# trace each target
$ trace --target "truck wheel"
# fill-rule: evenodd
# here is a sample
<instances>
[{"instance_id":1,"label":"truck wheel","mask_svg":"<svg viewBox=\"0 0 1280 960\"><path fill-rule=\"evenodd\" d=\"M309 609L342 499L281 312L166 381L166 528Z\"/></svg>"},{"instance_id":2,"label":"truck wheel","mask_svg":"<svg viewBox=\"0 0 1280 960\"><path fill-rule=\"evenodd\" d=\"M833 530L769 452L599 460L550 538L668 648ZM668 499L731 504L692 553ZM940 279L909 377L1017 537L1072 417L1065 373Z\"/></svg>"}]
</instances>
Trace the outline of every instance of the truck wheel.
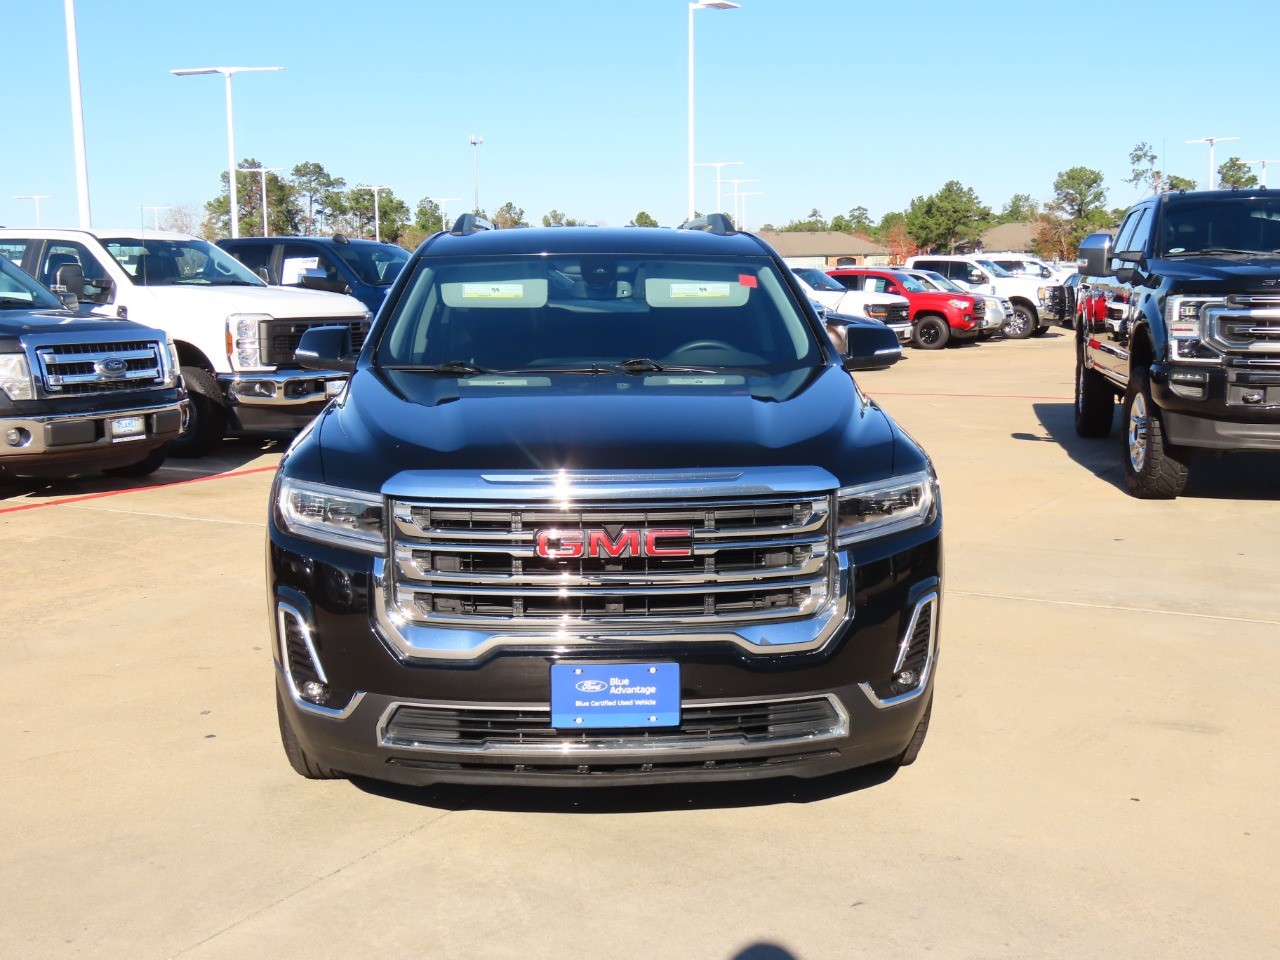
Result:
<instances>
[{"instance_id":1,"label":"truck wheel","mask_svg":"<svg viewBox=\"0 0 1280 960\"><path fill-rule=\"evenodd\" d=\"M1032 335L1038 337L1046 335L1049 331L1050 327L1046 325L1042 325L1034 328Z\"/></svg>"},{"instance_id":2,"label":"truck wheel","mask_svg":"<svg viewBox=\"0 0 1280 960\"><path fill-rule=\"evenodd\" d=\"M1025 339L1031 336L1036 327L1036 317L1031 308L1021 304L1015 304L1011 314L1002 327L1002 332L1006 338L1015 339Z\"/></svg>"},{"instance_id":3,"label":"truck wheel","mask_svg":"<svg viewBox=\"0 0 1280 960\"><path fill-rule=\"evenodd\" d=\"M906 749L896 758L892 762L893 766L901 767L911 765L917 758L927 734L930 722L933 698L931 693L930 698L925 711Z\"/></svg>"},{"instance_id":4,"label":"truck wheel","mask_svg":"<svg viewBox=\"0 0 1280 960\"><path fill-rule=\"evenodd\" d=\"M1080 437L1100 438L1109 435L1114 414L1114 394L1112 388L1103 376L1095 370L1086 368L1084 361L1084 344L1078 341L1077 346L1074 411L1076 432Z\"/></svg>"},{"instance_id":5,"label":"truck wheel","mask_svg":"<svg viewBox=\"0 0 1280 960\"><path fill-rule=\"evenodd\" d=\"M1174 499L1183 491L1188 477L1188 451L1168 443L1165 434L1162 415L1151 396L1147 369L1139 368L1132 370L1125 395L1123 419L1125 426L1123 464L1126 485L1131 495L1143 499Z\"/></svg>"},{"instance_id":6,"label":"truck wheel","mask_svg":"<svg viewBox=\"0 0 1280 960\"><path fill-rule=\"evenodd\" d=\"M181 371L189 399L189 416L187 429L172 442L171 455L187 458L200 456L210 451L225 435L227 423L227 413L215 378L212 373L200 368L183 366Z\"/></svg>"},{"instance_id":7,"label":"truck wheel","mask_svg":"<svg viewBox=\"0 0 1280 960\"><path fill-rule=\"evenodd\" d=\"M102 472L107 475L119 477L136 478L148 476L158 470L165 460L169 452L170 444L164 443L150 451L145 458L136 463L121 467L106 468Z\"/></svg>"},{"instance_id":8,"label":"truck wheel","mask_svg":"<svg viewBox=\"0 0 1280 960\"><path fill-rule=\"evenodd\" d=\"M278 723L283 748L290 764L296 773L307 779L340 779L344 776L339 772L316 763L304 750L286 715L278 687L276 693Z\"/></svg>"},{"instance_id":9,"label":"truck wheel","mask_svg":"<svg viewBox=\"0 0 1280 960\"><path fill-rule=\"evenodd\" d=\"M950 327L944 319L933 315L929 315L921 318L915 325L912 338L915 346L922 349L935 350L945 348L950 338Z\"/></svg>"}]
</instances>

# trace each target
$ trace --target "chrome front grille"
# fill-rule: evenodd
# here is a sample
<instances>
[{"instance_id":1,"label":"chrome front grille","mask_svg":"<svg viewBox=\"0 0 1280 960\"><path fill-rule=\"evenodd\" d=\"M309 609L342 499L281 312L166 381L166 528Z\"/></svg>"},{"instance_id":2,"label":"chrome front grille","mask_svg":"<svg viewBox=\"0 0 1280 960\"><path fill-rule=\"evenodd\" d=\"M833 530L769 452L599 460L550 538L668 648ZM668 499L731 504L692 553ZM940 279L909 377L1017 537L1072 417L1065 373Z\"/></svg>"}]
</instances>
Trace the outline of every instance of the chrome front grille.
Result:
<instances>
[{"instance_id":1,"label":"chrome front grille","mask_svg":"<svg viewBox=\"0 0 1280 960\"><path fill-rule=\"evenodd\" d=\"M276 319L261 322L259 334L264 353L264 363L275 366L296 366L295 352L306 330L322 326L345 326L351 329L353 352L358 353L362 347L370 326L367 321L353 321L348 318L322 319Z\"/></svg>"},{"instance_id":2,"label":"chrome front grille","mask_svg":"<svg viewBox=\"0 0 1280 960\"><path fill-rule=\"evenodd\" d=\"M828 602L833 582L830 500L826 495L679 502L536 502L519 506L391 500L390 601L401 618L418 624L578 630L607 626L640 628L763 622L810 616ZM597 556L573 556L574 550L547 550L589 535L598 543ZM657 556L638 548L645 531L663 531Z\"/></svg>"},{"instance_id":3,"label":"chrome front grille","mask_svg":"<svg viewBox=\"0 0 1280 960\"><path fill-rule=\"evenodd\" d=\"M38 346L35 351L38 372L45 392L52 396L108 393L149 388L162 382L165 375L163 367L164 345L156 341L139 340L78 343L56 343Z\"/></svg>"},{"instance_id":4,"label":"chrome front grille","mask_svg":"<svg viewBox=\"0 0 1280 960\"><path fill-rule=\"evenodd\" d=\"M1228 353L1245 354L1280 354L1280 296L1235 296L1222 303L1211 303L1202 308L1208 343Z\"/></svg>"},{"instance_id":5,"label":"chrome front grille","mask_svg":"<svg viewBox=\"0 0 1280 960\"><path fill-rule=\"evenodd\" d=\"M909 304L892 304L887 307L886 316L884 322L887 324L898 324L909 323L910 319L910 308Z\"/></svg>"}]
</instances>

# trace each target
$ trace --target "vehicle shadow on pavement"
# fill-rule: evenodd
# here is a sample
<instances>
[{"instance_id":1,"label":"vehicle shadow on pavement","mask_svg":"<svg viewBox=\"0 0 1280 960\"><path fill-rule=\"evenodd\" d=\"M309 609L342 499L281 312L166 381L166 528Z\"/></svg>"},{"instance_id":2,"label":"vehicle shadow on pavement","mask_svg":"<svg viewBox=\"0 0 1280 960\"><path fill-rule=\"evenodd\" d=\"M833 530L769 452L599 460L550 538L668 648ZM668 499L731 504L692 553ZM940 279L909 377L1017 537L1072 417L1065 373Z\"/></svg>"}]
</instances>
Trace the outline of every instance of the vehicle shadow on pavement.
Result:
<instances>
[{"instance_id":1,"label":"vehicle shadow on pavement","mask_svg":"<svg viewBox=\"0 0 1280 960\"><path fill-rule=\"evenodd\" d=\"M638 785L611 787L583 787L566 784L538 787L441 785L429 787L414 787L363 778L352 778L352 783L363 792L395 801L450 811L477 810L508 812L581 814L619 814L685 810L706 810L808 803L823 801L883 784L894 776L896 769L886 763L807 780L785 777L756 781Z\"/></svg>"},{"instance_id":2,"label":"vehicle shadow on pavement","mask_svg":"<svg viewBox=\"0 0 1280 960\"><path fill-rule=\"evenodd\" d=\"M1249 500L1280 500L1280 453L1250 451L1221 454L1202 450L1192 452L1189 478L1182 497L1204 499ZM1126 490L1121 465L1124 454L1124 438L1121 430L1120 405L1116 403L1111 433L1105 439L1080 438L1075 432L1073 403L1035 403L1033 408L1047 435L1041 436L1023 433L1011 434L1015 440L1057 442L1072 460L1120 490Z\"/></svg>"}]
</instances>

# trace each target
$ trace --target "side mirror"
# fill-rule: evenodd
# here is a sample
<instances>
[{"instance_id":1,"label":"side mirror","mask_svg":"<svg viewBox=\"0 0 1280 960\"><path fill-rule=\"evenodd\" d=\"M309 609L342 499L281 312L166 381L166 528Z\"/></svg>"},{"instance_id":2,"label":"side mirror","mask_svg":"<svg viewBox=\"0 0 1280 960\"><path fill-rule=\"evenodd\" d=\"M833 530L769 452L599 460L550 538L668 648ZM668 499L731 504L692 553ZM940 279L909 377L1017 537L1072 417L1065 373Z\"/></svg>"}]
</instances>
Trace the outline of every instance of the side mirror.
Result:
<instances>
[{"instance_id":1,"label":"side mirror","mask_svg":"<svg viewBox=\"0 0 1280 960\"><path fill-rule=\"evenodd\" d=\"M967 281L972 284L983 284L989 281L983 272L976 270L971 270L968 275Z\"/></svg>"},{"instance_id":2,"label":"side mirror","mask_svg":"<svg viewBox=\"0 0 1280 960\"><path fill-rule=\"evenodd\" d=\"M351 331L347 326L323 326L310 328L304 332L295 353L295 360L303 369L321 371L334 371L354 373L357 359L353 354Z\"/></svg>"},{"instance_id":3,"label":"side mirror","mask_svg":"<svg viewBox=\"0 0 1280 960\"><path fill-rule=\"evenodd\" d=\"M1125 265L1115 269L1114 273L1118 281L1123 284L1129 284L1141 278L1141 271L1145 263L1145 257L1142 251L1126 251L1113 253L1113 258Z\"/></svg>"},{"instance_id":4,"label":"side mirror","mask_svg":"<svg viewBox=\"0 0 1280 960\"><path fill-rule=\"evenodd\" d=\"M1113 236L1105 231L1088 235L1080 244L1078 256L1078 271L1084 276L1104 277L1110 275L1110 264Z\"/></svg>"},{"instance_id":5,"label":"side mirror","mask_svg":"<svg viewBox=\"0 0 1280 960\"><path fill-rule=\"evenodd\" d=\"M86 283L80 263L67 263L58 267L55 282L60 289L59 292L71 295L75 303L86 298Z\"/></svg>"},{"instance_id":6,"label":"side mirror","mask_svg":"<svg viewBox=\"0 0 1280 960\"><path fill-rule=\"evenodd\" d=\"M899 361L903 356L902 348L894 331L881 324L859 324L847 324L845 328L846 345L843 364L845 370L850 371L884 369Z\"/></svg>"},{"instance_id":7,"label":"side mirror","mask_svg":"<svg viewBox=\"0 0 1280 960\"><path fill-rule=\"evenodd\" d=\"M324 270L316 268L305 268L300 274L298 280L298 286L330 292L343 293L350 293L350 287L340 279L330 279Z\"/></svg>"},{"instance_id":8,"label":"side mirror","mask_svg":"<svg viewBox=\"0 0 1280 960\"><path fill-rule=\"evenodd\" d=\"M271 284L271 278L269 270L266 266L259 266L256 271L257 276L265 283L269 285Z\"/></svg>"},{"instance_id":9,"label":"side mirror","mask_svg":"<svg viewBox=\"0 0 1280 960\"><path fill-rule=\"evenodd\" d=\"M79 300L77 296L70 291L59 293L59 297L65 309L74 311L79 309Z\"/></svg>"},{"instance_id":10,"label":"side mirror","mask_svg":"<svg viewBox=\"0 0 1280 960\"><path fill-rule=\"evenodd\" d=\"M91 300L104 303L109 302L111 292L114 286L112 279L107 276L103 276L85 282L85 298Z\"/></svg>"},{"instance_id":11,"label":"side mirror","mask_svg":"<svg viewBox=\"0 0 1280 960\"><path fill-rule=\"evenodd\" d=\"M1040 271L1040 277L1046 279L1051 278L1053 275L1051 271L1046 267L1041 266Z\"/></svg>"}]
</instances>

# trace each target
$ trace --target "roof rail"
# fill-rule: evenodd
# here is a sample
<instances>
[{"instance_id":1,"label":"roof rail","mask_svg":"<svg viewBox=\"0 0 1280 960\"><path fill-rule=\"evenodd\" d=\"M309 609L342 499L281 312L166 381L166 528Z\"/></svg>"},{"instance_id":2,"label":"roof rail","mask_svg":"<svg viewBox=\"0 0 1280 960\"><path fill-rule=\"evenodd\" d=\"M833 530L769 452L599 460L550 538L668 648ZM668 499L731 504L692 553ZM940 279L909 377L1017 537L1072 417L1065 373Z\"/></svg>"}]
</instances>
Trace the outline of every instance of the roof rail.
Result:
<instances>
[{"instance_id":1,"label":"roof rail","mask_svg":"<svg viewBox=\"0 0 1280 960\"><path fill-rule=\"evenodd\" d=\"M450 231L451 235L458 236L470 235L483 230L490 231L496 229L493 223L477 216L473 213L463 213L456 219Z\"/></svg>"},{"instance_id":2,"label":"roof rail","mask_svg":"<svg viewBox=\"0 0 1280 960\"><path fill-rule=\"evenodd\" d=\"M720 235L732 235L738 233L729 217L722 213L710 213L695 219L684 222L679 229L698 230Z\"/></svg>"}]
</instances>

